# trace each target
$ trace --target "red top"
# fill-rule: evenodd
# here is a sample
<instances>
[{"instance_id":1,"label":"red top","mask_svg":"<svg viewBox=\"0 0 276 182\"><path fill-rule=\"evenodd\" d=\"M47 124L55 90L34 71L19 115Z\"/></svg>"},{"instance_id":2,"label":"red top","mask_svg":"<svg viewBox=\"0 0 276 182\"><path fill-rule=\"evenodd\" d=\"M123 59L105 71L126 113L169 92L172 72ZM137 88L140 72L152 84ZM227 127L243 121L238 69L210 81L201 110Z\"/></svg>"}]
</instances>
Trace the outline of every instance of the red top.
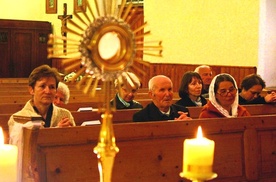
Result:
<instances>
[{"instance_id":1,"label":"red top","mask_svg":"<svg viewBox=\"0 0 276 182\"><path fill-rule=\"evenodd\" d=\"M203 106L203 108L199 116L199 118L216 118L225 117L222 113L218 111L218 109L214 107L212 103L209 100L205 106ZM236 117L249 116L250 116L250 114L245 107L244 107L240 105L238 105L238 110L237 108L238 116Z\"/></svg>"}]
</instances>

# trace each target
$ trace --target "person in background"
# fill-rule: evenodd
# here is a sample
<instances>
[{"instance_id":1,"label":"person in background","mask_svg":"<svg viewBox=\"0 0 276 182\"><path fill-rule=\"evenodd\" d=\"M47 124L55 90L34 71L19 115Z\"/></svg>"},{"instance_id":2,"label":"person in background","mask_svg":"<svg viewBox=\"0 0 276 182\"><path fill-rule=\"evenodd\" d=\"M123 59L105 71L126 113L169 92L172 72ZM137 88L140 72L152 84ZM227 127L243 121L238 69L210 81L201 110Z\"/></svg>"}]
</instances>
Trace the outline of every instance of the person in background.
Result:
<instances>
[{"instance_id":1,"label":"person in background","mask_svg":"<svg viewBox=\"0 0 276 182\"><path fill-rule=\"evenodd\" d=\"M241 90L239 94L239 104L243 105L250 104L259 104L276 103L276 93L274 92L269 92L271 93L264 95L266 96L260 96L260 95L262 91L266 86L265 82L259 75L255 74L250 74L243 79L241 83Z\"/></svg>"},{"instance_id":2,"label":"person in background","mask_svg":"<svg viewBox=\"0 0 276 182\"><path fill-rule=\"evenodd\" d=\"M201 78L199 74L197 72L189 71L185 73L184 74L182 78L181 85L179 89L179 95L181 99L176 102L175 104L180 105L185 107L190 106L203 106L207 103L206 99L202 96L201 97L202 85L203 83Z\"/></svg>"},{"instance_id":3,"label":"person in background","mask_svg":"<svg viewBox=\"0 0 276 182\"><path fill-rule=\"evenodd\" d=\"M228 74L224 73L218 75L214 77L210 85L209 92L209 99L207 103L203 108L199 116L199 118L213 118L226 117L230 118L231 117L250 116L250 113L244 107L239 105L238 102L238 89L236 83L236 82L232 76Z\"/></svg>"},{"instance_id":4,"label":"person in background","mask_svg":"<svg viewBox=\"0 0 276 182\"><path fill-rule=\"evenodd\" d=\"M122 79L121 82L122 84L120 85L121 89L121 93L119 90L120 89L118 84L119 84L118 80L116 78L115 83L115 87L117 91L116 95L115 96L110 102L110 103L113 107L115 103L116 109L130 109L139 108L143 108L143 106L138 102L134 100L135 96L137 93L137 91L140 87L140 82L137 76L134 74L130 72L125 73L127 74L132 81L134 85L135 88L131 88L130 86L123 84L123 83Z\"/></svg>"},{"instance_id":5,"label":"person in background","mask_svg":"<svg viewBox=\"0 0 276 182\"><path fill-rule=\"evenodd\" d=\"M173 104L173 84L171 80L171 79L166 76L162 75L159 75L155 76L150 79L148 84L149 88L149 95L152 100L153 101L144 108L133 115L133 121L136 122L154 121L169 120L189 120L192 118L188 117L188 110L184 107L177 105Z\"/></svg>"},{"instance_id":6,"label":"person in background","mask_svg":"<svg viewBox=\"0 0 276 182\"><path fill-rule=\"evenodd\" d=\"M63 82L59 82L56 94L53 102L56 106L61 107L62 107L66 104L68 104L70 96L70 91L68 86L64 83Z\"/></svg>"},{"instance_id":7,"label":"person in background","mask_svg":"<svg viewBox=\"0 0 276 182\"><path fill-rule=\"evenodd\" d=\"M200 74L198 75L200 75L203 82L203 86L201 95L202 94L205 98L208 98L209 88L211 82L213 77L213 75L211 67L207 65L202 65L197 67L196 67L194 71L198 73Z\"/></svg>"},{"instance_id":8,"label":"person in background","mask_svg":"<svg viewBox=\"0 0 276 182\"><path fill-rule=\"evenodd\" d=\"M16 122L13 117L14 115L23 116L40 116L45 123L44 127L64 127L75 126L74 118L68 110L63 108L57 107L53 104L54 99L57 91L57 87L59 83L60 77L58 71L54 68L52 68L47 65L41 65L33 70L29 76L29 92L32 97L25 105L21 110L13 114L10 118L8 122L10 132L12 131L14 124L20 124Z\"/></svg>"}]
</instances>

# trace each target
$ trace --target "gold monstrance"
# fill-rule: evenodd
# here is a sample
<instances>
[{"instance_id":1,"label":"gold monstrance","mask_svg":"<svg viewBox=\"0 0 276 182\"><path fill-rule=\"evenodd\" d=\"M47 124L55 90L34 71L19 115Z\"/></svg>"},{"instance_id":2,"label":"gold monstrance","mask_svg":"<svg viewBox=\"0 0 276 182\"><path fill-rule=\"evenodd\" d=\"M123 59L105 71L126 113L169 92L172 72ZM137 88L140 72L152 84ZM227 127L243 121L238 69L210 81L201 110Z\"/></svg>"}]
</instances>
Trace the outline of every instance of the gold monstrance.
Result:
<instances>
[{"instance_id":1,"label":"gold monstrance","mask_svg":"<svg viewBox=\"0 0 276 182\"><path fill-rule=\"evenodd\" d=\"M127 71L134 69L142 74L147 74L135 65L135 63L143 63L142 57L136 57L143 54L161 57L162 49L161 41L156 41L144 42L144 36L149 35L150 31L144 32L144 29L147 24L145 21L139 28L134 26L137 21L143 20L143 16L135 16L138 10L132 3L126 4L126 0L123 0L119 5L118 0L105 0L101 1L95 0L91 0L94 6L90 5L89 1L85 2L87 6L88 11L83 11L80 15L76 13L73 14L74 19L68 21L68 27L65 27L65 32L72 36L70 38L51 35L49 37L48 58L64 56L64 52L72 58L62 58L62 64L65 68L65 71L74 70L78 70L76 74L72 79L72 82L81 75L83 75L83 79L76 84L77 88L82 89L84 94L88 94L92 97L95 97L97 87L99 82L103 82L103 89L105 97L102 105L99 109L102 114L102 123L98 143L94 150L98 158L98 165L100 176L100 181L104 182L111 181L112 171L115 157L119 150L116 145L115 140L112 123L112 112L116 110L110 106L111 90L114 89L114 81L117 80L119 86L122 84L126 85L128 89L136 88ZM65 41L67 46L62 46Z\"/></svg>"}]
</instances>

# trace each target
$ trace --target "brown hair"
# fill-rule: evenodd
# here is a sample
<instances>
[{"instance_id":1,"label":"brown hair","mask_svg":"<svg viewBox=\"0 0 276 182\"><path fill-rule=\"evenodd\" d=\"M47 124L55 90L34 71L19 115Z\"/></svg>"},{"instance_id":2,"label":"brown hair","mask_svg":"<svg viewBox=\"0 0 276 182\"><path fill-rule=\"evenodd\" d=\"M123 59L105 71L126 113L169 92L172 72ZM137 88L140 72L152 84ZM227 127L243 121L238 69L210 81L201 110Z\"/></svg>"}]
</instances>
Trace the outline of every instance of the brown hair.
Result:
<instances>
[{"instance_id":1,"label":"brown hair","mask_svg":"<svg viewBox=\"0 0 276 182\"><path fill-rule=\"evenodd\" d=\"M58 86L58 84L61 78L59 74L59 73L56 68L52 68L48 65L41 65L33 70L29 76L29 87L30 85L33 89L37 81L44 77L53 77L56 81L56 89Z\"/></svg>"}]
</instances>

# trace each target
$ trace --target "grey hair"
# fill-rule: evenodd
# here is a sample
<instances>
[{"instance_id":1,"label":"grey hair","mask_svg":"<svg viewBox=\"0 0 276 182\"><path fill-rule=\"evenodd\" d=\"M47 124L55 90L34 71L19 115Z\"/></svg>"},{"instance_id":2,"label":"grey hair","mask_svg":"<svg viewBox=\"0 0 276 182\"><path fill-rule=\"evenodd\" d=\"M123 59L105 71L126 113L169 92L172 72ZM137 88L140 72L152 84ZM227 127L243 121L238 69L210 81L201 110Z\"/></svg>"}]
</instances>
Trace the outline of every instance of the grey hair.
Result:
<instances>
[{"instance_id":1,"label":"grey hair","mask_svg":"<svg viewBox=\"0 0 276 182\"><path fill-rule=\"evenodd\" d=\"M195 72L199 73L199 70L202 68L207 68L211 69L211 67L207 65L202 65L197 67L196 67L194 71Z\"/></svg>"},{"instance_id":2,"label":"grey hair","mask_svg":"<svg viewBox=\"0 0 276 182\"><path fill-rule=\"evenodd\" d=\"M137 86L137 89L140 88L141 84L139 79L134 73L130 72L125 72L127 73L123 73L122 76L124 76L128 75L132 81L135 86ZM115 87L118 88L118 84L119 82L122 83L121 87L122 85L123 87L122 77L120 77L114 81ZM120 79L120 81L117 80Z\"/></svg>"},{"instance_id":3,"label":"grey hair","mask_svg":"<svg viewBox=\"0 0 276 182\"><path fill-rule=\"evenodd\" d=\"M155 88L156 84L156 80L158 80L160 78L165 78L171 80L170 78L164 75L157 75L153 77L149 80L148 85L149 90L153 91ZM172 85L172 82L171 83Z\"/></svg>"},{"instance_id":4,"label":"grey hair","mask_svg":"<svg viewBox=\"0 0 276 182\"><path fill-rule=\"evenodd\" d=\"M66 105L69 101L70 96L70 92L69 88L65 83L61 82L59 82L58 86L57 91L60 91L64 94L65 98L64 102Z\"/></svg>"}]
</instances>

